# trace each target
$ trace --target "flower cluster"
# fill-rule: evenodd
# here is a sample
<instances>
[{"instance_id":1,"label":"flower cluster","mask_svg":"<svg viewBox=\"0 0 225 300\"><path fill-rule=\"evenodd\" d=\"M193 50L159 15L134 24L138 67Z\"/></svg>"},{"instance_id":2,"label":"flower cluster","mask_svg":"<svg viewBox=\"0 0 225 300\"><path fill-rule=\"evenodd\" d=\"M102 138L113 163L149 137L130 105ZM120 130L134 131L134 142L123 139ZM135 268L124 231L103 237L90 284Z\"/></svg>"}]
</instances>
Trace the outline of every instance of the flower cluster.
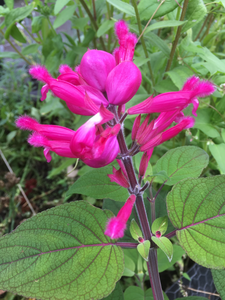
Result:
<instances>
[{"instance_id":1,"label":"flower cluster","mask_svg":"<svg viewBox=\"0 0 225 300\"><path fill-rule=\"evenodd\" d=\"M194 76L187 80L181 91L164 93L155 97L150 97L141 103L128 109L125 114L125 105L136 93L140 86L142 78L141 72L132 60L137 39L135 35L129 32L128 27L124 21L118 21L115 26L115 32L117 36L119 45L112 54L99 50L88 50L81 59L80 65L73 70L68 65L62 65L59 69L60 75L55 79L50 75L45 67L37 65L30 68L30 74L35 78L45 83L41 91L42 95L41 100L45 100L49 90L56 96L62 99L73 113L92 117L76 131L64 127L53 125L43 125L28 116L22 116L17 119L16 124L19 128L32 131L28 141L32 146L44 148L44 155L49 163L51 159L51 151L61 156L81 159L84 163L94 168L106 166L115 160L121 150L117 136L123 134L123 121L126 115L140 114L135 119L132 131L133 144L128 155L134 155L139 152L143 152L139 172L139 181L145 174L149 160L152 154L154 147L175 136L182 130L192 127L195 120L189 116L184 116L182 110L192 103L194 116L198 107L198 97L204 97L214 92L214 86L209 82L200 80ZM109 220L105 233L112 238L122 237L136 197L132 193L116 218ZM118 159L119 170L113 167L113 174L108 175L110 180L126 188L130 188L129 177L122 162ZM150 121L151 113L160 113L157 118ZM141 125L141 114L147 115ZM177 125L171 127L174 121Z\"/></svg>"}]
</instances>

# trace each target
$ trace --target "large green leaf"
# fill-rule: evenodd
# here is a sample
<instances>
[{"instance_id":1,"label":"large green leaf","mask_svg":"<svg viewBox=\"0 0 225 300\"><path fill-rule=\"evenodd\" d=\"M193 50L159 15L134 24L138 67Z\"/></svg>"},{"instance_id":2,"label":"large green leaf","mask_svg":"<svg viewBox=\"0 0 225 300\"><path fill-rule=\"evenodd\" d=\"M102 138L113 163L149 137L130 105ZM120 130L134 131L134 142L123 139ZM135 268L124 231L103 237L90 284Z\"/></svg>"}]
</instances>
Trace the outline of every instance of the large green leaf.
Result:
<instances>
[{"instance_id":1,"label":"large green leaf","mask_svg":"<svg viewBox=\"0 0 225 300\"><path fill-rule=\"evenodd\" d=\"M57 15L63 7L67 5L70 0L56 0L54 8L54 14Z\"/></svg>"},{"instance_id":2,"label":"large green leaf","mask_svg":"<svg viewBox=\"0 0 225 300\"><path fill-rule=\"evenodd\" d=\"M169 179L164 179L160 176L156 177L155 181L162 183L164 182L168 185L172 185L183 179L191 177L198 177L201 173L204 168L208 165L208 155L205 151L200 148L193 146L183 146L170 150L163 156L158 160L156 164L153 168L153 174L156 174L160 172L165 171Z\"/></svg>"},{"instance_id":3,"label":"large green leaf","mask_svg":"<svg viewBox=\"0 0 225 300\"><path fill-rule=\"evenodd\" d=\"M127 189L124 188L115 183L110 181L109 177L106 175L112 173L112 167L108 166L106 167L97 169L93 169L85 174L81 177L71 186L66 195L67 198L74 194L81 194L85 195L90 196L97 199L109 198L115 200L124 202L128 198L128 194Z\"/></svg>"},{"instance_id":4,"label":"large green leaf","mask_svg":"<svg viewBox=\"0 0 225 300\"><path fill-rule=\"evenodd\" d=\"M215 268L220 269L225 267L225 176L214 176L216 177L200 178L199 179L193 178L184 180L175 185L167 197L167 207L169 217L174 226L178 229L176 233L180 243L192 260L208 268Z\"/></svg>"},{"instance_id":5,"label":"large green leaf","mask_svg":"<svg viewBox=\"0 0 225 300\"><path fill-rule=\"evenodd\" d=\"M187 9L185 17L187 19L187 23L182 27L182 32L184 32L191 28L203 19L207 12L206 6L202 0L189 0Z\"/></svg>"},{"instance_id":6,"label":"large green leaf","mask_svg":"<svg viewBox=\"0 0 225 300\"><path fill-rule=\"evenodd\" d=\"M0 289L6 290L29 297L33 297L44 300L50 299L69 300L100 299L106 296L114 290L115 284L122 275L124 266L122 249L113 244L109 237L104 235L104 231L107 220L112 214L108 211L104 211L94 207L83 201L79 201L60 206L43 212L21 224L16 230L0 239Z\"/></svg>"},{"instance_id":7,"label":"large green leaf","mask_svg":"<svg viewBox=\"0 0 225 300\"><path fill-rule=\"evenodd\" d=\"M188 67L184 66L179 66L168 72L167 73L170 77L171 79L178 89L182 89L184 83L188 78L189 77L193 76L193 71L191 71Z\"/></svg>"},{"instance_id":8,"label":"large green leaf","mask_svg":"<svg viewBox=\"0 0 225 300\"><path fill-rule=\"evenodd\" d=\"M152 1L146 0L141 0L138 6L138 8L140 15L141 20L149 20L158 7L160 3L158 0L150 0ZM178 6L177 2L180 3L184 0L176 0L178 1L170 0L166 0L161 6L158 10L156 14L155 13L154 18L159 18L157 17L163 16L172 11Z\"/></svg>"},{"instance_id":9,"label":"large green leaf","mask_svg":"<svg viewBox=\"0 0 225 300\"><path fill-rule=\"evenodd\" d=\"M225 275L225 271L224 269L222 270L211 270L213 276L213 280L216 287L217 291L220 295L221 299L224 300L225 298L225 279L224 281Z\"/></svg>"}]
</instances>

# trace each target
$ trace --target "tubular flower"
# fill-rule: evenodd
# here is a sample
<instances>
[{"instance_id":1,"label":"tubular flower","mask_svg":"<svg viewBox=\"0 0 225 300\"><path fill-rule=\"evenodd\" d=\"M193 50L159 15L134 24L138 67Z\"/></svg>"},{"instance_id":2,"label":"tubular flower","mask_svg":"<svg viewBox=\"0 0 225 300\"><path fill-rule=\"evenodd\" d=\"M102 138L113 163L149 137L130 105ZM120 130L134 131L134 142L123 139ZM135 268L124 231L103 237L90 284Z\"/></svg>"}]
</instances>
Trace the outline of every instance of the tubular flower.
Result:
<instances>
[{"instance_id":1,"label":"tubular flower","mask_svg":"<svg viewBox=\"0 0 225 300\"><path fill-rule=\"evenodd\" d=\"M151 157L151 153L150 149L151 149L164 142L170 139L178 134L183 130L194 126L194 118L190 117L185 117L182 112L176 111L169 111L161 113L157 119L152 121L148 124L149 119L151 115L148 115L140 126L141 114L135 120L132 131L132 138L137 144L140 148L140 151L147 152L145 156L143 156L141 165L142 165L141 172L140 170L139 177L146 172L145 166L147 169L146 160ZM163 131L170 126L173 122L177 122L178 124L171 128Z\"/></svg>"},{"instance_id":2,"label":"tubular flower","mask_svg":"<svg viewBox=\"0 0 225 300\"><path fill-rule=\"evenodd\" d=\"M125 188L129 188L130 184L129 183L128 177L125 169L121 161L117 160L118 164L121 166L118 171L114 166L113 169L113 174L109 174L107 175L110 179L111 182L115 182L119 185Z\"/></svg>"},{"instance_id":3,"label":"tubular flower","mask_svg":"<svg viewBox=\"0 0 225 300\"><path fill-rule=\"evenodd\" d=\"M205 97L213 93L215 89L212 83L208 81L202 81L197 77L193 76L187 80L183 87L181 91L164 93L157 96L153 98L152 96L148 98L143 102L132 107L128 109L128 114L153 113L165 112L170 111L176 110L180 111L187 107L192 102L193 106L192 114L197 116L196 112L199 104L197 97Z\"/></svg>"},{"instance_id":4,"label":"tubular flower","mask_svg":"<svg viewBox=\"0 0 225 300\"><path fill-rule=\"evenodd\" d=\"M33 147L44 147L44 155L49 163L51 160L50 150L61 156L75 158L79 158L85 162L88 165L95 168L102 167L112 162L116 157L119 152L119 145L116 136L121 126L118 124L113 127L103 129L102 124L107 122L115 116L102 106L97 114L89 120L76 131L61 126L53 125L44 125L40 124L35 120L27 116L22 116L17 119L16 124L19 128L27 130L34 131L27 140Z\"/></svg>"},{"instance_id":5,"label":"tubular flower","mask_svg":"<svg viewBox=\"0 0 225 300\"><path fill-rule=\"evenodd\" d=\"M144 152L144 154L142 156L140 164L138 177L141 178L143 178L145 175L148 165L150 159L152 155L154 148L150 148L148 151Z\"/></svg>"},{"instance_id":6,"label":"tubular flower","mask_svg":"<svg viewBox=\"0 0 225 300\"><path fill-rule=\"evenodd\" d=\"M121 238L124 236L124 232L126 228L126 224L131 214L136 198L136 196L132 194L127 200L122 208L121 208L116 217L113 217L109 219L107 224L106 226L105 235L109 236L112 239L116 239Z\"/></svg>"},{"instance_id":7,"label":"tubular flower","mask_svg":"<svg viewBox=\"0 0 225 300\"><path fill-rule=\"evenodd\" d=\"M119 40L120 45L119 52L119 62L117 62L117 55L113 55L101 50L88 50L84 55L79 66L73 71L68 65L62 65L59 70L61 74L57 79L52 78L45 67L39 65L31 67L30 74L35 78L45 83L41 90L42 95L41 100L45 100L49 89L56 96L65 101L68 107L73 113L83 115L95 115L98 111L102 103L106 108L109 104L118 105L122 105L129 101L136 93L141 83L142 78L140 70L132 61L134 50L137 40L136 36L127 31L124 36L122 27L127 27L123 20L116 23L116 30Z\"/></svg>"}]
</instances>

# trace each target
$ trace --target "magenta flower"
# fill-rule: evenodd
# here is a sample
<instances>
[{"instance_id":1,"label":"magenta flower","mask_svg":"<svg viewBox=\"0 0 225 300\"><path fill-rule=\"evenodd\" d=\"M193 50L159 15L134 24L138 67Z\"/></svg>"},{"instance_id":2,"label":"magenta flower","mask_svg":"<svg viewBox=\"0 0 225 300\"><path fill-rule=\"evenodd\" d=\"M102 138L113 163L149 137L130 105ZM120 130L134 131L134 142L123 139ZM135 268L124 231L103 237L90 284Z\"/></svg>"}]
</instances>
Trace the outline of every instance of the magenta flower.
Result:
<instances>
[{"instance_id":1,"label":"magenta flower","mask_svg":"<svg viewBox=\"0 0 225 300\"><path fill-rule=\"evenodd\" d=\"M181 111L185 108L191 103L193 104L193 109L192 111L193 115L197 116L196 112L199 104L197 97L205 97L211 94L215 91L213 84L207 81L202 81L197 77L193 76L187 80L183 87L181 91L164 93L157 96L153 98L152 96L148 98L143 102L132 107L128 109L128 114L155 113L177 110Z\"/></svg>"},{"instance_id":2,"label":"magenta flower","mask_svg":"<svg viewBox=\"0 0 225 300\"><path fill-rule=\"evenodd\" d=\"M111 182L115 182L119 185L125 188L129 188L130 185L129 182L127 174L123 164L120 160L117 160L117 161L120 166L119 170L117 170L114 166L113 169L113 174L109 174L107 175L110 179Z\"/></svg>"},{"instance_id":3,"label":"magenta flower","mask_svg":"<svg viewBox=\"0 0 225 300\"><path fill-rule=\"evenodd\" d=\"M95 168L102 167L112 162L116 157L119 152L119 147L116 135L120 129L120 125L118 124L113 127L109 127L104 130L101 125L111 120L115 116L102 106L97 114L89 120L76 131L61 126L53 125L44 125L40 124L35 120L27 116L22 116L17 119L16 124L21 129L33 131L33 134L28 138L28 142L35 147L44 147L44 154L48 162L52 161L50 151L54 152L58 155L65 157L75 158L79 158L85 162L88 165Z\"/></svg>"},{"instance_id":4,"label":"magenta flower","mask_svg":"<svg viewBox=\"0 0 225 300\"><path fill-rule=\"evenodd\" d=\"M132 131L132 140L135 141L136 145L140 151L147 152L143 158L140 176L144 176L141 174L145 173L145 166L147 169L147 164L146 160L149 158L150 159L151 154L150 150L160 144L172 138L178 134L183 130L194 126L194 118L190 117L185 117L182 112L177 111L170 111L161 113L157 119L151 121L148 125L150 115L148 115L140 126L141 114L135 120ZM177 122L178 124L171 128L165 131L164 130L170 126L173 122Z\"/></svg>"},{"instance_id":5,"label":"magenta flower","mask_svg":"<svg viewBox=\"0 0 225 300\"><path fill-rule=\"evenodd\" d=\"M131 214L136 198L136 196L132 194L127 200L122 208L121 208L116 217L113 217L109 219L107 224L106 226L105 235L109 236L112 239L116 239L121 238L124 236L124 232L126 228L126 224Z\"/></svg>"},{"instance_id":6,"label":"magenta flower","mask_svg":"<svg viewBox=\"0 0 225 300\"><path fill-rule=\"evenodd\" d=\"M113 127L109 127L104 130L101 125L112 119L115 116L104 108L102 106L100 112L94 116L90 119L75 132L71 141L70 147L72 152L75 156L79 158L85 163L90 166L94 168L102 167L111 163L115 159L119 152L119 147L117 139L117 135L120 129L120 124L118 124Z\"/></svg>"},{"instance_id":7,"label":"magenta flower","mask_svg":"<svg viewBox=\"0 0 225 300\"><path fill-rule=\"evenodd\" d=\"M117 105L122 105L129 101L136 93L141 83L142 78L141 73L137 66L132 62L134 50L137 40L136 36L128 32L128 28L124 21L120 21L116 23L116 32L118 36L120 46L117 53L111 54L101 50L88 50L84 55L79 66L73 71L68 65L62 65L59 70L61 74L57 79L52 78L44 66L32 66L29 73L35 78L45 83L41 90L42 95L41 100L46 99L47 93L50 89L56 97L58 97L65 101L68 107L73 113L83 115L93 115L98 112L101 104L106 107L110 104Z\"/></svg>"},{"instance_id":8,"label":"magenta flower","mask_svg":"<svg viewBox=\"0 0 225 300\"><path fill-rule=\"evenodd\" d=\"M139 179L142 179L145 175L148 165L150 159L152 155L154 148L151 148L145 152L144 153L142 156L139 169L139 173L138 175Z\"/></svg>"}]
</instances>

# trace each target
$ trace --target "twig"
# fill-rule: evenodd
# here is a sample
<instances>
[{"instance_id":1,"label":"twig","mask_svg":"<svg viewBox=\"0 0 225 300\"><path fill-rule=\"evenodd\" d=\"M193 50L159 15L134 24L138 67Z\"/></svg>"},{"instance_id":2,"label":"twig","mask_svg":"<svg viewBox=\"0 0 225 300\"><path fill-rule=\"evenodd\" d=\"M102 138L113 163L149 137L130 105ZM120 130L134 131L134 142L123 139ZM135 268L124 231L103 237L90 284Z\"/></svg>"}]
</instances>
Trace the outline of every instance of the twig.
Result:
<instances>
[{"instance_id":1,"label":"twig","mask_svg":"<svg viewBox=\"0 0 225 300\"><path fill-rule=\"evenodd\" d=\"M166 0L163 0L159 5L149 20L146 25L142 32L138 38L138 42L140 39L143 35L149 24L152 20L158 10L165 1Z\"/></svg>"},{"instance_id":2,"label":"twig","mask_svg":"<svg viewBox=\"0 0 225 300\"><path fill-rule=\"evenodd\" d=\"M209 292L195 289L184 285L182 285L183 288L189 290L196 292L210 295L220 297L221 298L219 294Z\"/></svg>"},{"instance_id":3,"label":"twig","mask_svg":"<svg viewBox=\"0 0 225 300\"><path fill-rule=\"evenodd\" d=\"M19 183L18 185L19 189L21 192L29 207L33 214L33 215L37 215L36 214L31 204L24 191L21 185ZM10 173L14 174L14 173L9 164L2 151L1 150L0 148L0 154L8 169Z\"/></svg>"},{"instance_id":4,"label":"twig","mask_svg":"<svg viewBox=\"0 0 225 300\"><path fill-rule=\"evenodd\" d=\"M98 26L95 20L88 7L84 0L80 0L80 2L84 9L88 15L90 19L90 20L94 27L96 31L98 30ZM100 39L100 42L104 51L106 51L106 48L103 40L101 36L99 39Z\"/></svg>"},{"instance_id":5,"label":"twig","mask_svg":"<svg viewBox=\"0 0 225 300\"><path fill-rule=\"evenodd\" d=\"M31 65L32 63L26 59L26 58L13 44L10 40L11 39L6 39L11 46L15 51L16 52L20 55L20 56L27 64ZM4 38L4 31L3 33L2 29L0 29L0 32L3 36Z\"/></svg>"},{"instance_id":6,"label":"twig","mask_svg":"<svg viewBox=\"0 0 225 300\"><path fill-rule=\"evenodd\" d=\"M38 195L32 198L31 200L32 202L45 196L50 194L57 189L57 188L58 187L54 188L46 192L41 194L42 195Z\"/></svg>"},{"instance_id":7,"label":"twig","mask_svg":"<svg viewBox=\"0 0 225 300\"><path fill-rule=\"evenodd\" d=\"M148 57L148 52L146 46L143 36L142 28L141 23L141 22L137 6L136 0L132 0L133 5L134 7L137 20L139 31L140 36L139 39L141 39L141 43L145 54L145 57L148 58L149 56ZM147 62L148 68L151 76L153 87L155 84L155 82L153 72L152 70L150 61Z\"/></svg>"},{"instance_id":8,"label":"twig","mask_svg":"<svg viewBox=\"0 0 225 300\"><path fill-rule=\"evenodd\" d=\"M210 16L209 14L205 19L205 20L201 28L194 41L197 41L200 36L200 35L202 32Z\"/></svg>"},{"instance_id":9,"label":"twig","mask_svg":"<svg viewBox=\"0 0 225 300\"><path fill-rule=\"evenodd\" d=\"M175 39L173 43L173 45L171 51L169 60L167 65L166 68L165 72L168 72L171 66L175 52L180 36L182 28L182 25L178 27ZM180 21L183 21L184 19L189 0L185 0L183 6L182 12L181 14Z\"/></svg>"}]
</instances>

